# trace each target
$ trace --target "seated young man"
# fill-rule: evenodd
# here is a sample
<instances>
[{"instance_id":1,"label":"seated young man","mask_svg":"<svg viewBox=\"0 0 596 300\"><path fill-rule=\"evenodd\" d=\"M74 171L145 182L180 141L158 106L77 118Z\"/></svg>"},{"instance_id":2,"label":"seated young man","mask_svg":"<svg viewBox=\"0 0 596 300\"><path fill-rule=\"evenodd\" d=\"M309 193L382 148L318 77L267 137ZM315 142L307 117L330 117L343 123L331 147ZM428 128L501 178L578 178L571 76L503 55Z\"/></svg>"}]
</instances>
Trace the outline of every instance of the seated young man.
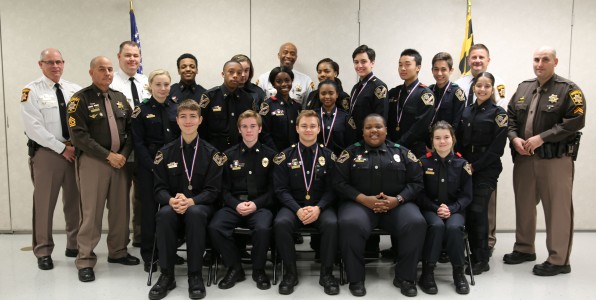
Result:
<instances>
[{"instance_id":1,"label":"seated young man","mask_svg":"<svg viewBox=\"0 0 596 300\"><path fill-rule=\"evenodd\" d=\"M187 254L189 295L190 299L201 299L205 297L206 293L202 277L202 256L205 250L207 224L215 209L215 203L221 187L222 166L225 162L225 156L217 152L215 148L199 137L197 130L202 121L199 104L192 100L185 100L178 107L176 121L181 130L181 137L163 147L156 155L154 162L154 181L155 199L161 206L156 217L156 234L161 274L157 282L151 289L149 293L149 299L163 299L169 290L175 288L174 268L177 248L177 238L179 229L184 228L187 248Z\"/></svg>"},{"instance_id":2,"label":"seated young man","mask_svg":"<svg viewBox=\"0 0 596 300\"><path fill-rule=\"evenodd\" d=\"M260 143L258 138L262 128L262 120L260 115L254 111L248 110L238 116L238 130L242 137L242 142L232 147L225 152L227 159L223 172L222 193L224 207L215 214L209 225L209 233L215 248L222 256L223 262L228 269L226 275L218 284L219 289L227 289L233 287L235 283L246 279L241 263L241 254L234 239L233 232L236 227L240 226L250 228L252 232L252 277L259 289L265 290L271 287L270 281L264 270L270 241L271 230L273 215L270 209L273 203L271 178L273 167L272 160L276 153L274 150Z\"/></svg>"},{"instance_id":3,"label":"seated young man","mask_svg":"<svg viewBox=\"0 0 596 300\"><path fill-rule=\"evenodd\" d=\"M320 127L319 115L313 110L304 110L297 116L296 127L299 137L299 142L277 154L273 160L276 165L274 169L274 191L280 202L281 207L274 221L275 239L279 255L283 262L286 272L279 286L279 293L286 295L291 294L298 283L296 264L296 254L293 235L297 229L303 226L313 226L321 232L321 243L320 247L321 267L319 284L324 287L325 294L334 295L339 294L339 285L332 273L337 249L338 238L337 229L337 215L333 205L335 200L331 179L335 156L332 151L316 143Z\"/></svg>"}]
</instances>

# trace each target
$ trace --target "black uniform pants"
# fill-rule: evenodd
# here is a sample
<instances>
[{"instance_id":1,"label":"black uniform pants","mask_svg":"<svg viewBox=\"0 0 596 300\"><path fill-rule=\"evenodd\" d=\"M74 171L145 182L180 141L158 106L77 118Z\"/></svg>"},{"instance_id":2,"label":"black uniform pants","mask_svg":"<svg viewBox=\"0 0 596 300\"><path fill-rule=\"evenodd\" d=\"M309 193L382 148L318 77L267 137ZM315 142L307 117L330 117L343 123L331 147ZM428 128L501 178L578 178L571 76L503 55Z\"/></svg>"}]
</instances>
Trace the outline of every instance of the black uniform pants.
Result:
<instances>
[{"instance_id":1,"label":"black uniform pants","mask_svg":"<svg viewBox=\"0 0 596 300\"><path fill-rule=\"evenodd\" d=\"M465 215L458 213L451 214L449 218L444 220L439 217L436 212L430 211L423 211L422 213L428 225L426 235L423 251L423 260L432 264L436 264L443 248L443 241L445 241L445 249L449 256L453 266L464 266L464 235Z\"/></svg>"},{"instance_id":2,"label":"black uniform pants","mask_svg":"<svg viewBox=\"0 0 596 300\"><path fill-rule=\"evenodd\" d=\"M161 269L173 270L175 263L176 257L178 233L181 226L185 226L185 236L187 248L187 262L189 274L196 273L201 271L203 261L202 257L205 250L206 240L207 226L209 219L213 214L215 209L211 206L205 205L194 205L189 207L184 214L181 215L176 213L170 205L163 205L157 214L156 221L157 244L159 252L159 263Z\"/></svg>"},{"instance_id":3,"label":"black uniform pants","mask_svg":"<svg viewBox=\"0 0 596 300\"><path fill-rule=\"evenodd\" d=\"M234 240L233 232L236 227L246 227L251 229L252 247L251 254L253 270L263 269L265 268L267 253L270 242L271 230L273 215L269 209L263 208L258 209L253 213L247 216L242 216L236 212L233 208L225 207L216 212L209 225L209 233L214 247L222 256L224 265L228 267L237 266L241 266L241 257L240 252Z\"/></svg>"},{"instance_id":4,"label":"black uniform pants","mask_svg":"<svg viewBox=\"0 0 596 300\"><path fill-rule=\"evenodd\" d=\"M338 239L337 231L338 231L337 215L334 208L330 207L322 210L317 220L309 225L303 225L296 215L288 207L282 207L277 214L274 224L275 239L279 255L286 266L295 265L296 261L296 254L293 235L295 231L304 226L312 226L318 229L321 234L320 256L321 260L321 273L328 269L332 269L335 260L335 256L337 251Z\"/></svg>"},{"instance_id":5,"label":"black uniform pants","mask_svg":"<svg viewBox=\"0 0 596 300\"><path fill-rule=\"evenodd\" d=\"M139 184L135 189L139 193L139 197L141 201L141 246L140 250L141 256L144 262L150 262L151 260L152 251L155 235L155 220L158 207L155 201L154 196L155 194L153 190L153 174L151 170L148 170L138 164L137 163L136 177Z\"/></svg>"},{"instance_id":6,"label":"black uniform pants","mask_svg":"<svg viewBox=\"0 0 596 300\"><path fill-rule=\"evenodd\" d=\"M474 262L488 262L490 256L488 244L488 233L489 229L488 220L488 206L491 195L494 190L492 186L481 180L473 180L473 199L466 212L466 227L468 231L470 247L472 251L472 258Z\"/></svg>"},{"instance_id":7,"label":"black uniform pants","mask_svg":"<svg viewBox=\"0 0 596 300\"><path fill-rule=\"evenodd\" d=\"M356 202L348 201L339 207L338 220L340 235L340 247L345 264L348 282L359 282L365 280L364 252L366 241L374 228L378 227L391 233L392 238L397 241L397 263L395 269L395 276L404 280L415 281L418 262L424 242L427 227L426 222L419 209L415 204L407 202L385 213L375 213L370 209Z\"/></svg>"}]
</instances>

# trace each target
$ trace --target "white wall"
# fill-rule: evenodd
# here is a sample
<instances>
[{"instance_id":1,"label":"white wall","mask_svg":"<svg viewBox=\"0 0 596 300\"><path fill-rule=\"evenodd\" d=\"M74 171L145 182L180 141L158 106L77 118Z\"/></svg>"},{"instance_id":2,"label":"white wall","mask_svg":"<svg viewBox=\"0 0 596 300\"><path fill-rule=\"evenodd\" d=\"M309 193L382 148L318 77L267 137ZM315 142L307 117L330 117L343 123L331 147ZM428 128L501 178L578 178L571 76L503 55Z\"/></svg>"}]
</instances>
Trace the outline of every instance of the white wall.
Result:
<instances>
[{"instance_id":1,"label":"white wall","mask_svg":"<svg viewBox=\"0 0 596 300\"><path fill-rule=\"evenodd\" d=\"M299 48L299 58L295 68L310 75L316 81L315 65L321 58L330 57L340 64L340 76L348 92L356 81L351 61L351 52L360 44L366 43L377 51L375 73L391 87L400 84L396 69L399 53L406 48L416 48L423 55L423 65L420 77L423 82L431 84L430 62L433 55L440 51L449 51L457 63L464 34L466 0L419 0L413 5L413 1L365 0L257 0L197 1L175 0L168 1L136 0L134 4L142 44L144 68L146 73L157 68L166 68L177 79L175 60L183 52L195 53L199 62L199 83L208 88L221 84L221 66L236 53L247 53L256 65L255 77L277 65L277 51L282 42L293 41ZM31 203L32 187L28 170L26 142L20 117L20 92L23 86L41 75L37 62L42 48L58 47L66 60L64 78L85 86L89 84L88 65L91 58L98 55L107 55L117 65L116 56L118 44L129 37L128 1L120 0L36 0L0 0L1 61L0 78L3 104L0 108L0 120L5 122L7 131L0 131L0 189L8 191L0 195L0 231L31 230ZM475 42L487 44L491 51L490 70L504 79L510 97L521 80L533 77L531 56L534 49L545 44L557 47L560 64L556 72L574 81L582 87L588 102L596 93L592 80L594 38L596 3L590 0L504 0L500 1L474 0L472 11ZM593 217L589 175L596 165L588 150L595 145L592 119L590 112L576 170L574 198L576 229L596 229L596 221ZM503 159L505 167L500 179L498 229L514 230L513 192L511 186L511 158L507 149ZM61 208L57 207L55 228L63 229ZM459 77L456 70L451 79Z\"/></svg>"}]
</instances>

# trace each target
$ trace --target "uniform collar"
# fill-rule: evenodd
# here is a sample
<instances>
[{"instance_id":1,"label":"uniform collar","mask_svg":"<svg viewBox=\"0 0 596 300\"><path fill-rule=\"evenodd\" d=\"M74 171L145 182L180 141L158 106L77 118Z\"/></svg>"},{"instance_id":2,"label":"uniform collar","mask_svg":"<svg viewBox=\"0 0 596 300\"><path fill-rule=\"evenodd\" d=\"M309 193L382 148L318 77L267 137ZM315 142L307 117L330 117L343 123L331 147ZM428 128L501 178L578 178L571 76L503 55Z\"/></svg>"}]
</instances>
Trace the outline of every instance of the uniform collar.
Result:
<instances>
[{"instance_id":1,"label":"uniform collar","mask_svg":"<svg viewBox=\"0 0 596 300\"><path fill-rule=\"evenodd\" d=\"M223 85L222 83L221 88L224 98L231 94L237 96L239 88L236 88L236 90L232 91L224 84Z\"/></svg>"},{"instance_id":2,"label":"uniform collar","mask_svg":"<svg viewBox=\"0 0 596 300\"><path fill-rule=\"evenodd\" d=\"M553 74L553 75L541 88L541 92L543 93L547 92L551 89L554 84L554 83L558 77L558 75L557 74ZM539 85L539 82L536 78L536 87L533 92L534 94L537 87L538 89Z\"/></svg>"},{"instance_id":3,"label":"uniform collar","mask_svg":"<svg viewBox=\"0 0 596 300\"><path fill-rule=\"evenodd\" d=\"M374 76L373 72L372 71L367 75L363 78L363 79L358 82L360 83L364 83L368 81L372 76Z\"/></svg>"},{"instance_id":4,"label":"uniform collar","mask_svg":"<svg viewBox=\"0 0 596 300\"><path fill-rule=\"evenodd\" d=\"M53 88L56 83L44 75L42 75L42 80L48 87ZM63 82L62 78L61 77L58 83L61 87L63 83Z\"/></svg>"},{"instance_id":5,"label":"uniform collar","mask_svg":"<svg viewBox=\"0 0 596 300\"><path fill-rule=\"evenodd\" d=\"M132 76L130 76L127 74L121 69L119 69L119 70L120 71L116 72L116 75L125 82L129 81L129 78L132 77L134 78L136 82L140 83L140 79L138 78L142 75L141 74L134 72L136 73Z\"/></svg>"},{"instance_id":6,"label":"uniform collar","mask_svg":"<svg viewBox=\"0 0 596 300\"><path fill-rule=\"evenodd\" d=\"M379 152L377 151L383 152L387 152L387 141L386 141L378 147L372 147L367 144L364 141L364 148L366 151L375 152Z\"/></svg>"},{"instance_id":7,"label":"uniform collar","mask_svg":"<svg viewBox=\"0 0 596 300\"><path fill-rule=\"evenodd\" d=\"M450 164L455 157L455 155L453 151L450 152L445 158L441 158L436 151L432 151L432 159L436 161L448 163Z\"/></svg>"},{"instance_id":8,"label":"uniform collar","mask_svg":"<svg viewBox=\"0 0 596 300\"><path fill-rule=\"evenodd\" d=\"M411 85L405 86L405 81L404 83L404 87L407 91L411 91L414 86L419 82L419 81L418 77L417 79L410 84Z\"/></svg>"},{"instance_id":9,"label":"uniform collar","mask_svg":"<svg viewBox=\"0 0 596 300\"><path fill-rule=\"evenodd\" d=\"M256 142L252 148L250 148L242 141L240 144L240 149L242 153L260 152L261 147L261 143L258 141Z\"/></svg>"},{"instance_id":10,"label":"uniform collar","mask_svg":"<svg viewBox=\"0 0 596 300\"><path fill-rule=\"evenodd\" d=\"M186 83L181 80L179 83L180 89L183 91L187 89L189 89L194 92L195 88L197 87L197 83L195 82L194 81L189 84Z\"/></svg>"}]
</instances>

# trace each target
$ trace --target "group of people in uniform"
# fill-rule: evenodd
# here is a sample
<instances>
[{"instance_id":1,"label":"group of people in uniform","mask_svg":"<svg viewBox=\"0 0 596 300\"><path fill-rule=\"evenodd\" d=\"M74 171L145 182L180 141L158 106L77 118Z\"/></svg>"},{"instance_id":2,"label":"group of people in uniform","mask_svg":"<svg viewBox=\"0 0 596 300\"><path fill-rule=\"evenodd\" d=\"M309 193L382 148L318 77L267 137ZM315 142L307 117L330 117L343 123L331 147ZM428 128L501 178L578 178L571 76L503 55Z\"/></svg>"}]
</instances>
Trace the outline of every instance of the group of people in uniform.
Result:
<instances>
[{"instance_id":1,"label":"group of people in uniform","mask_svg":"<svg viewBox=\"0 0 596 300\"><path fill-rule=\"evenodd\" d=\"M372 229L380 228L391 234L392 248L382 252L396 260L394 284L405 296L417 296L417 285L427 294L439 292L433 273L438 262L451 262L456 293L468 294L470 290L464 273L480 274L488 270L494 244L494 201L505 145L509 137L514 163L514 183L516 214L516 241L513 252L502 258L507 265L535 261L536 204L542 200L546 218L548 259L532 269L535 275L548 276L571 272L569 260L573 231L572 203L573 167L585 118L586 104L581 91L574 83L555 74L558 59L554 48L542 47L533 52L535 79L522 82L509 102L502 81L486 70L490 60L487 46L474 44L470 52L471 73L452 83L453 58L443 51L432 58L432 73L437 83L427 86L418 80L423 59L416 49L406 49L399 56L398 74L404 83L390 90L373 72L376 51L363 44L355 49L352 56L358 82L347 95L339 81L339 65L327 57L316 64L319 85L293 67L299 54L292 42L281 45L278 55L280 64L251 84L254 71L250 58L240 53L223 64L221 85L207 90L196 82L197 58L185 53L176 60L181 82L173 84L169 72L156 69L147 77L137 72L141 55L136 43L125 40L118 51L119 69L115 71L109 58L100 55L90 61L91 86L82 88L61 78L65 62L57 49L44 49L38 62L44 76L23 88L21 106L29 148L33 195L33 246L40 270L53 269L52 215L62 187L67 236L66 256L74 257L80 282L94 281L97 257L93 251L100 239L104 206L108 208L108 262L134 266L141 261L128 253L131 186L133 190L133 244L140 246L145 272L160 267L161 275L149 293L149 299L162 299L176 286L174 267L185 262L175 251L186 242L190 299L200 299L207 296L202 276L203 254L209 244L220 254L227 270L218 287L225 290L246 279L241 259L245 245L233 236L236 226L251 229L252 278L260 290L272 287L265 268L268 249L275 247L285 270L278 293L290 295L298 283L294 237L301 227L313 228L321 238L311 244L321 261L319 283L327 295L339 294L339 283L333 273L336 261L343 258L351 295L365 296L365 252L380 250ZM463 238L467 230L470 242L472 265L465 266ZM419 261L423 262L420 276L416 272Z\"/></svg>"}]
</instances>

